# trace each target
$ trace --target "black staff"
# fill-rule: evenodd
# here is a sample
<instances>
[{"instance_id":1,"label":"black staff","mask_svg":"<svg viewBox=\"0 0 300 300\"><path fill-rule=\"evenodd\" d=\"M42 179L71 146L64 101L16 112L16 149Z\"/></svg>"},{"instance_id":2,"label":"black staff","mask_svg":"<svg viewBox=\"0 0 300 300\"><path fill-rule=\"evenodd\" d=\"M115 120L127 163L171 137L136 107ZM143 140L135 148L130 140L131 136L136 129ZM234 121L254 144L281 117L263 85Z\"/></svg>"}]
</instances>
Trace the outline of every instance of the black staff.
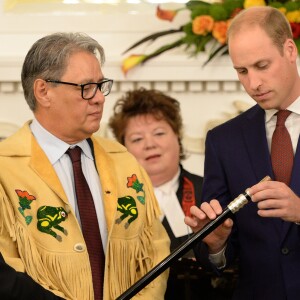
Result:
<instances>
[{"instance_id":1,"label":"black staff","mask_svg":"<svg viewBox=\"0 0 300 300\"><path fill-rule=\"evenodd\" d=\"M242 194L241 194L231 202L228 205L222 213L215 219L206 224L201 230L195 233L169 255L158 264L133 285L129 289L119 296L116 300L127 300L131 298L168 268L173 261L182 256L192 248L196 243L204 238L216 228L240 209L251 200L251 196L247 190ZM261 181L271 180L269 176L266 176Z\"/></svg>"}]
</instances>

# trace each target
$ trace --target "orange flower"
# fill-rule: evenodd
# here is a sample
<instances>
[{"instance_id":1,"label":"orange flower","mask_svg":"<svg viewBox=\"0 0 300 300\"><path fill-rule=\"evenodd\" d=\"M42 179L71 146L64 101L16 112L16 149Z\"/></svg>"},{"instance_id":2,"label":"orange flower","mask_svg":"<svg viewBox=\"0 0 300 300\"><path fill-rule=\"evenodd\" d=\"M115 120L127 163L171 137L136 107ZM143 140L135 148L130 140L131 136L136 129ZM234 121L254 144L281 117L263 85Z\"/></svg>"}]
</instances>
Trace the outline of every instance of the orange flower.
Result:
<instances>
[{"instance_id":1,"label":"orange flower","mask_svg":"<svg viewBox=\"0 0 300 300\"><path fill-rule=\"evenodd\" d=\"M135 54L131 55L125 59L123 60L122 65L122 70L125 75L131 69L143 62L147 56L145 55L133 55Z\"/></svg>"},{"instance_id":2,"label":"orange flower","mask_svg":"<svg viewBox=\"0 0 300 300\"><path fill-rule=\"evenodd\" d=\"M228 22L224 21L219 21L214 23L212 34L213 36L219 43L224 44L226 43L226 39L228 26Z\"/></svg>"},{"instance_id":3,"label":"orange flower","mask_svg":"<svg viewBox=\"0 0 300 300\"><path fill-rule=\"evenodd\" d=\"M137 177L136 174L132 174L132 175L131 177L127 177L128 182L127 183L127 187L133 187L136 181L137 181Z\"/></svg>"},{"instance_id":4,"label":"orange flower","mask_svg":"<svg viewBox=\"0 0 300 300\"><path fill-rule=\"evenodd\" d=\"M192 23L192 29L194 34L199 35L206 35L212 31L214 23L214 19L211 16L207 15L202 15L195 18Z\"/></svg>"},{"instance_id":5,"label":"orange flower","mask_svg":"<svg viewBox=\"0 0 300 300\"><path fill-rule=\"evenodd\" d=\"M156 14L157 17L162 20L173 21L173 20L176 15L178 11L179 10L166 10L160 9L160 8L159 4L157 7Z\"/></svg>"},{"instance_id":6,"label":"orange flower","mask_svg":"<svg viewBox=\"0 0 300 300\"><path fill-rule=\"evenodd\" d=\"M32 195L31 195L26 191L19 190L15 190L17 194L20 198L26 198L26 199L31 201L37 199Z\"/></svg>"}]
</instances>

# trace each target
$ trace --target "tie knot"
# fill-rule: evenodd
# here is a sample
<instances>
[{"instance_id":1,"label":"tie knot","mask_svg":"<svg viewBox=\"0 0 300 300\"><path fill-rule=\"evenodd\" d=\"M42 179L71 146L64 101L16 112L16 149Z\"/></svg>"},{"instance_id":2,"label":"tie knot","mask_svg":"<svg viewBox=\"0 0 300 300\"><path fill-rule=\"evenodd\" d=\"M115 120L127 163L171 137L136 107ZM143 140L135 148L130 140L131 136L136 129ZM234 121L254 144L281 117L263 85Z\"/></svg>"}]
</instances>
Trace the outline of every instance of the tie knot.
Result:
<instances>
[{"instance_id":1,"label":"tie knot","mask_svg":"<svg viewBox=\"0 0 300 300\"><path fill-rule=\"evenodd\" d=\"M75 146L75 147L71 149L70 147L66 152L69 156L72 162L73 163L79 161L81 161L81 151L82 151L80 147L79 146Z\"/></svg>"},{"instance_id":2,"label":"tie knot","mask_svg":"<svg viewBox=\"0 0 300 300\"><path fill-rule=\"evenodd\" d=\"M277 119L276 126L282 126L284 125L287 118L291 113L291 111L285 110L279 110L276 115L277 115Z\"/></svg>"}]
</instances>

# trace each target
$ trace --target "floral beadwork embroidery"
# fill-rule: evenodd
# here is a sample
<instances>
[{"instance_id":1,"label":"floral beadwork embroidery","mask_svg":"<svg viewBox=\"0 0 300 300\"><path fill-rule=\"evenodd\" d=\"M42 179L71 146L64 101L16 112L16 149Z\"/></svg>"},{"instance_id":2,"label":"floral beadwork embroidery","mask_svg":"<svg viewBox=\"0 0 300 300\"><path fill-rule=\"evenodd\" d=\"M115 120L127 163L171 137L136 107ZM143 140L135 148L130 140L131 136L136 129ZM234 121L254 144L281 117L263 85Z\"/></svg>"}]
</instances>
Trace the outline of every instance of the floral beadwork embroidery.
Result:
<instances>
[{"instance_id":1,"label":"floral beadwork embroidery","mask_svg":"<svg viewBox=\"0 0 300 300\"><path fill-rule=\"evenodd\" d=\"M67 212L65 211L63 207L42 206L38 209L37 214L37 220L38 218L37 226L38 230L44 233L46 233L52 236L58 240L60 242L62 241L62 237L52 230L52 228L54 228L60 231L66 235L68 235L68 231L66 229L59 225L57 225L64 221L65 221L68 216Z\"/></svg>"},{"instance_id":2,"label":"floral beadwork embroidery","mask_svg":"<svg viewBox=\"0 0 300 300\"><path fill-rule=\"evenodd\" d=\"M24 218L27 225L29 225L30 224L32 220L32 216L25 216L25 210L28 209L28 210L31 209L31 206L30 206L33 200L37 200L36 199L33 195L31 195L26 191L24 191L17 189L15 191L17 194L19 198L19 201L20 207L18 207L19 212L21 213Z\"/></svg>"},{"instance_id":3,"label":"floral beadwork embroidery","mask_svg":"<svg viewBox=\"0 0 300 300\"><path fill-rule=\"evenodd\" d=\"M126 223L124 224L126 230L132 222L137 219L138 215L138 210L137 208L135 199L131 196L128 196L130 195L118 198L118 201L117 210L122 213L120 217L115 220L116 224L120 224L125 218L128 218ZM138 193L142 192L144 194L142 195L137 195L137 198L141 204L145 205L145 193L143 189L143 183L139 182L139 181L136 174L132 174L132 176L128 177L127 178L127 187L133 189Z\"/></svg>"},{"instance_id":4,"label":"floral beadwork embroidery","mask_svg":"<svg viewBox=\"0 0 300 300\"><path fill-rule=\"evenodd\" d=\"M139 182L138 178L137 178L136 174L134 174L130 177L127 177L128 183L127 181L127 186L128 188L132 188L137 192L135 193L143 192L143 196L139 195L137 197L141 204L145 204L145 193L143 189L143 185L145 184Z\"/></svg>"}]
</instances>

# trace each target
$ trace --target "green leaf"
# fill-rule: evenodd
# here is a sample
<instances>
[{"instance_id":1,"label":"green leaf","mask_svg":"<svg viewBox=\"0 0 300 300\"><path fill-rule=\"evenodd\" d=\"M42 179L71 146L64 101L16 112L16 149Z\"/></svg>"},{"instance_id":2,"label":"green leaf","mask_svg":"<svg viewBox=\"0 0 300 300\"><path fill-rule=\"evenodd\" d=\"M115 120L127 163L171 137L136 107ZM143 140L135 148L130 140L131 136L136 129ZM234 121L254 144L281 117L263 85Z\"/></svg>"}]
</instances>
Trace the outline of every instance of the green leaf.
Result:
<instances>
[{"instance_id":1,"label":"green leaf","mask_svg":"<svg viewBox=\"0 0 300 300\"><path fill-rule=\"evenodd\" d=\"M145 204L145 198L142 196L137 196L137 198L140 202L141 204Z\"/></svg>"},{"instance_id":2,"label":"green leaf","mask_svg":"<svg viewBox=\"0 0 300 300\"><path fill-rule=\"evenodd\" d=\"M170 50L175 48L178 47L183 44L183 40L182 38L170 44L165 45L159 48L159 49L148 55L142 63L143 64L148 60L158 56L163 53Z\"/></svg>"},{"instance_id":3,"label":"green leaf","mask_svg":"<svg viewBox=\"0 0 300 300\"><path fill-rule=\"evenodd\" d=\"M281 2L275 1L276 2L272 2L268 5L270 6L279 9L277 8L283 7L283 4Z\"/></svg>"},{"instance_id":4,"label":"green leaf","mask_svg":"<svg viewBox=\"0 0 300 300\"><path fill-rule=\"evenodd\" d=\"M243 9L244 0L225 0L225 3L224 1L223 5L226 10L228 14L228 16L231 16L234 10L239 8L242 9Z\"/></svg>"},{"instance_id":5,"label":"green leaf","mask_svg":"<svg viewBox=\"0 0 300 300\"><path fill-rule=\"evenodd\" d=\"M298 39L296 39L294 40L296 45L298 49L299 54L300 52L300 38Z\"/></svg>"},{"instance_id":6,"label":"green leaf","mask_svg":"<svg viewBox=\"0 0 300 300\"><path fill-rule=\"evenodd\" d=\"M229 16L227 12L227 11L222 4L218 3L211 5L209 12L209 13L214 20L217 21L221 21L226 20L230 17Z\"/></svg>"},{"instance_id":7,"label":"green leaf","mask_svg":"<svg viewBox=\"0 0 300 300\"><path fill-rule=\"evenodd\" d=\"M191 16L192 20L199 16L204 15L209 15L209 12L210 6L199 6L191 10Z\"/></svg>"},{"instance_id":8,"label":"green leaf","mask_svg":"<svg viewBox=\"0 0 300 300\"><path fill-rule=\"evenodd\" d=\"M299 1L289 1L284 4L286 5L284 5L288 12L289 11L294 11L299 9Z\"/></svg>"},{"instance_id":9,"label":"green leaf","mask_svg":"<svg viewBox=\"0 0 300 300\"><path fill-rule=\"evenodd\" d=\"M225 45L222 45L219 47L209 55L209 58L203 63L202 67L205 67L217 54L223 50L225 50L224 52L228 51L227 50L227 44L223 44Z\"/></svg>"},{"instance_id":10,"label":"green leaf","mask_svg":"<svg viewBox=\"0 0 300 300\"><path fill-rule=\"evenodd\" d=\"M152 34L140 40L131 46L121 54L124 54L142 44L148 41L154 42L153 41L157 40L156 39L165 35L172 34L180 32L184 31L183 30L183 26L181 26L181 27L177 29L173 29L159 32Z\"/></svg>"},{"instance_id":11,"label":"green leaf","mask_svg":"<svg viewBox=\"0 0 300 300\"><path fill-rule=\"evenodd\" d=\"M209 7L211 4L207 2L201 1L194 0L190 1L185 4L188 9L192 10L199 7Z\"/></svg>"}]
</instances>

